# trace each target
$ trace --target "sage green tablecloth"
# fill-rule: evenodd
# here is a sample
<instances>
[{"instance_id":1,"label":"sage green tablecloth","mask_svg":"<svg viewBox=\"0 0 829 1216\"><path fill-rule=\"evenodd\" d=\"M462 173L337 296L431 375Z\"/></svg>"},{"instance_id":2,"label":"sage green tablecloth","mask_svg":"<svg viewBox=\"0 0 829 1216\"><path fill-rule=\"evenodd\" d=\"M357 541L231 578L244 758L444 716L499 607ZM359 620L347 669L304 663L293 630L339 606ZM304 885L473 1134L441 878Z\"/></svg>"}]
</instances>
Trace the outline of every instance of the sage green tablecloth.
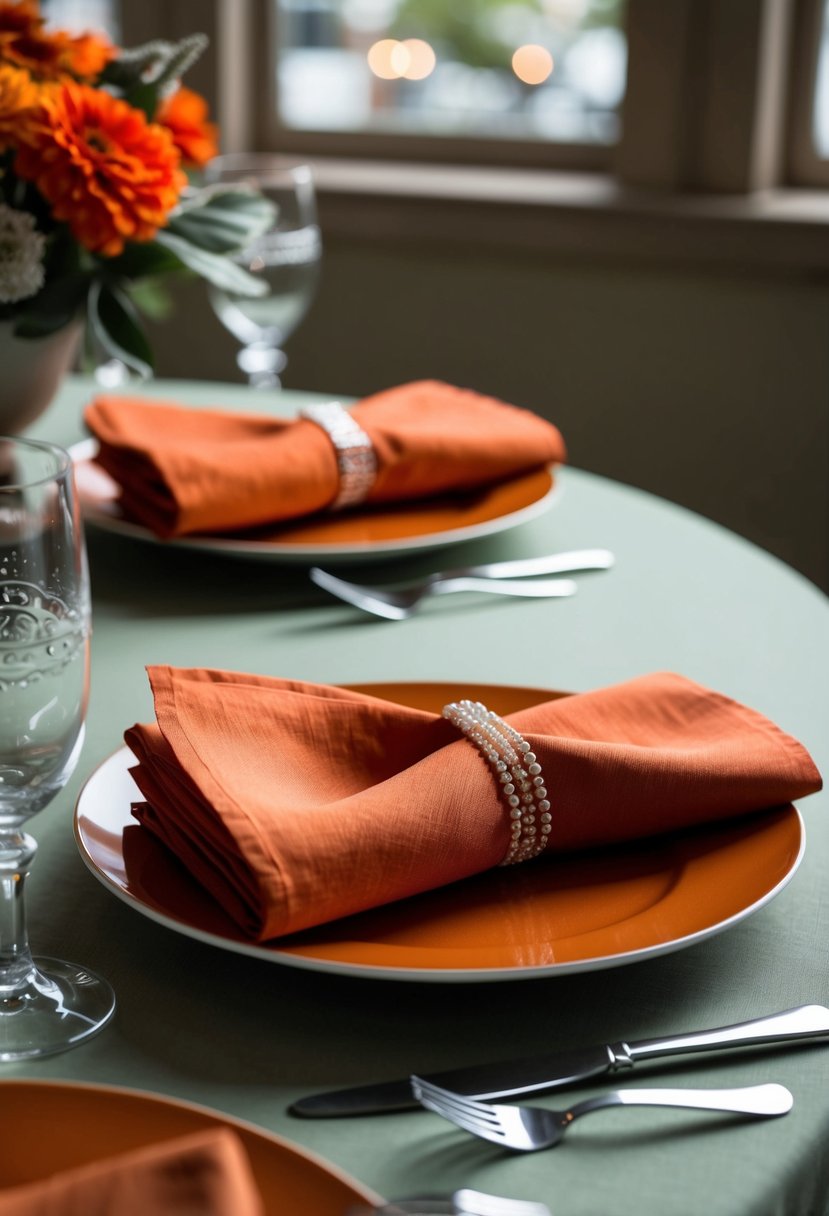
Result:
<instances>
[{"instance_id":1,"label":"sage green tablecloth","mask_svg":"<svg viewBox=\"0 0 829 1216\"><path fill-rule=\"evenodd\" d=\"M796 1109L784 1120L752 1125L655 1111L610 1112L582 1125L555 1152L511 1158L421 1112L343 1121L300 1121L286 1115L287 1103L311 1091L554 1047L641 1037L722 1024L806 1002L829 1003L829 820L825 793L803 802L808 842L802 869L776 900L729 931L686 950L618 969L514 983L447 985L369 981L290 969L202 945L144 918L111 896L84 868L72 840L72 808L82 780L121 743L122 728L151 714L144 664L210 665L334 683L362 680L450 678L584 690L656 669L674 669L757 707L803 741L825 773L829 772L829 605L820 591L780 563L715 525L647 495L569 467L561 475L563 494L552 512L512 533L443 553L443 564L606 545L618 555L614 571L582 578L578 596L565 602L440 599L407 623L373 621L315 591L300 569L199 557L93 532L89 537L95 614L89 730L79 768L68 789L32 823L41 848L29 887L30 928L35 951L79 960L110 978L119 1000L115 1023L84 1047L34 1064L3 1067L0 1076L68 1079L133 1086L206 1104L290 1136L389 1197L468 1185L501 1194L546 1199L556 1216L801 1216L829 1211L829 1046L662 1063L646 1071L644 1084L737 1085L775 1079L793 1090ZM278 404L239 388L176 383L155 385L154 394L200 403L294 410L298 395L285 393ZM33 433L64 444L81 436L80 411L92 387L80 380L70 383ZM700 469L700 474L739 478L740 469ZM420 557L409 567L426 571L431 561Z\"/></svg>"}]
</instances>

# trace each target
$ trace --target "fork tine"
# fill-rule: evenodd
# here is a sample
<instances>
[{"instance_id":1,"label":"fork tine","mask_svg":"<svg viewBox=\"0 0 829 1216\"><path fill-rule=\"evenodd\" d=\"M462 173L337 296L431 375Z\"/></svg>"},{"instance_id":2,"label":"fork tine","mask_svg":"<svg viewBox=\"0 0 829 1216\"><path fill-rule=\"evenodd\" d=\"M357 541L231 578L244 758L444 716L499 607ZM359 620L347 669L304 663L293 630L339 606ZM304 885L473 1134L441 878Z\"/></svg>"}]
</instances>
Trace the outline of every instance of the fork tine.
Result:
<instances>
[{"instance_id":1,"label":"fork tine","mask_svg":"<svg viewBox=\"0 0 829 1216\"><path fill-rule=\"evenodd\" d=\"M427 1096L433 1101L447 1108L476 1116L477 1118L497 1122L499 1118L498 1113L495 1108L476 1099L443 1088L416 1076L411 1076L411 1083L415 1096L422 1100L422 1096Z\"/></svg>"},{"instance_id":2,"label":"fork tine","mask_svg":"<svg viewBox=\"0 0 829 1216\"><path fill-rule=\"evenodd\" d=\"M419 1099L423 1106L449 1120L465 1127L478 1127L479 1121L474 1114L449 1107L438 1099L433 1099L424 1093Z\"/></svg>"},{"instance_id":3,"label":"fork tine","mask_svg":"<svg viewBox=\"0 0 829 1216\"><path fill-rule=\"evenodd\" d=\"M425 1108L443 1117L457 1126L469 1131L478 1131L478 1124L474 1117L465 1115L461 1113L448 1111L439 1104L426 1097L421 1097L421 1103Z\"/></svg>"},{"instance_id":4,"label":"fork tine","mask_svg":"<svg viewBox=\"0 0 829 1216\"><path fill-rule=\"evenodd\" d=\"M459 1128L479 1137L503 1145L505 1133L498 1124L482 1123L473 1115L467 1115L460 1112L448 1111L428 1098L423 1097L419 1100L425 1108L439 1115Z\"/></svg>"},{"instance_id":5,"label":"fork tine","mask_svg":"<svg viewBox=\"0 0 829 1216\"><path fill-rule=\"evenodd\" d=\"M480 1127L489 1126L498 1127L502 1121L496 1112L485 1109L481 1110L469 1104L454 1103L439 1096L434 1096L424 1093L420 1098L421 1103L431 1102L432 1108L436 1108L448 1118L457 1119L462 1118L471 1122Z\"/></svg>"},{"instance_id":6,"label":"fork tine","mask_svg":"<svg viewBox=\"0 0 829 1216\"><path fill-rule=\"evenodd\" d=\"M481 1137L502 1143L505 1133L496 1109L435 1086L416 1077L411 1077L412 1090L424 1107L441 1116L461 1128Z\"/></svg>"}]
</instances>

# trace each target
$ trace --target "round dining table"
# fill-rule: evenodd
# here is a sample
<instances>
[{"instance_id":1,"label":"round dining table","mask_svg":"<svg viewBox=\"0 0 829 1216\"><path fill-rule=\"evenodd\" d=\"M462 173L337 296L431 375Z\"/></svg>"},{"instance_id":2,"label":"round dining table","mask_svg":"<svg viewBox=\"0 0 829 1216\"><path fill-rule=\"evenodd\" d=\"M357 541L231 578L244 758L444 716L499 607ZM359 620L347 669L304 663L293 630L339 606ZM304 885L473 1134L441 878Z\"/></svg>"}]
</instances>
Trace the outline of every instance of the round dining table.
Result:
<instances>
[{"instance_id":1,"label":"round dining table","mask_svg":"<svg viewBox=\"0 0 829 1216\"><path fill-rule=\"evenodd\" d=\"M516 969L515 977L400 975L292 964L290 957L249 953L182 930L114 892L83 863L73 830L73 811L87 779L123 744L123 730L153 718L147 664L215 668L338 685L395 681L512 686L582 692L661 670L676 672L755 708L803 743L822 772L829 772L829 602L818 588L775 558L709 520L626 485L568 466L559 469L550 507L517 526L453 544L337 565L337 574L365 582L396 582L447 567L602 546L615 554L613 568L576 575L578 593L565 599L516 599L470 594L432 598L407 621L370 617L311 584L307 561L258 560L127 536L104 526L86 526L93 595L91 688L85 744L73 778L29 827L40 846L26 897L34 953L72 959L108 978L117 996L116 1014L100 1034L72 1050L29 1062L0 1064L5 1125L15 1120L14 1085L32 1083L46 1114L61 1084L124 1088L203 1107L287 1139L373 1195L391 1199L471 1188L501 1196L544 1201L554 1216L810 1216L829 1211L829 1035L806 1043L673 1057L534 1100L550 1109L618 1085L726 1087L778 1082L790 1088L795 1104L786 1117L763 1121L673 1110L613 1110L591 1116L552 1151L513 1155L419 1109L346 1118L297 1118L290 1104L313 1093L469 1065L723 1026L805 1004L829 1005L829 811L825 791L800 802L806 849L773 895L694 940L594 966ZM141 395L195 405L291 415L320 394L267 394L221 383L161 381L141 386ZM71 377L30 434L68 447L84 437L82 409L98 390L91 378ZM699 477L728 477L740 494L740 471L699 468ZM46 1132L31 1155L50 1160ZM695 895L701 906L717 894L703 886Z\"/></svg>"}]
</instances>

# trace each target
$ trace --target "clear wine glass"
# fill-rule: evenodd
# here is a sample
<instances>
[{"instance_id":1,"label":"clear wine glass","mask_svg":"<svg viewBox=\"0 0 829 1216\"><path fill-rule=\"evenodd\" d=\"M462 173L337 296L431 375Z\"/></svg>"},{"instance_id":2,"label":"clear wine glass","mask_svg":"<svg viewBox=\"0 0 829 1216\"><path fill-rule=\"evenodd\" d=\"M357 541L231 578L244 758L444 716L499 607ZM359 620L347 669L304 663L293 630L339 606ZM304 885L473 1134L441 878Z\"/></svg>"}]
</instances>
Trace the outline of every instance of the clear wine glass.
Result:
<instances>
[{"instance_id":1,"label":"clear wine glass","mask_svg":"<svg viewBox=\"0 0 829 1216\"><path fill-rule=\"evenodd\" d=\"M239 153L216 157L205 169L206 184L247 184L257 189L274 203L277 212L273 226L235 259L254 275L261 276L268 282L269 294L259 297L246 297L210 286L210 302L218 318L242 345L236 360L252 387L270 389L281 388L280 375L288 364L283 345L305 316L313 298L320 272L321 244L312 171L308 165L290 163L272 155Z\"/></svg>"},{"instance_id":2,"label":"clear wine glass","mask_svg":"<svg viewBox=\"0 0 829 1216\"><path fill-rule=\"evenodd\" d=\"M89 682L90 593L85 548L75 496L71 460L65 451L49 444L0 436L0 1061L18 1060L63 1050L91 1036L109 1020L116 1004L110 985L84 968L54 959L32 958L28 943L24 906L25 879L36 852L36 841L21 829L30 816L44 808L64 786L75 767L83 741Z\"/></svg>"}]
</instances>

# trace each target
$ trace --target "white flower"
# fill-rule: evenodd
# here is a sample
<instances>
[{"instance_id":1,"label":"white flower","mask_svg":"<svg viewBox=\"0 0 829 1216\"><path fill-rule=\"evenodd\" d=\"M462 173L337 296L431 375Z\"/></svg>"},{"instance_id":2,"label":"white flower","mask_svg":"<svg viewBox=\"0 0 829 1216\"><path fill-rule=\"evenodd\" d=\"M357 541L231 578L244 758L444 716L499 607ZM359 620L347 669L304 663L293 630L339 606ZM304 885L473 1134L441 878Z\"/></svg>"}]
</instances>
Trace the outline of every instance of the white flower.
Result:
<instances>
[{"instance_id":1,"label":"white flower","mask_svg":"<svg viewBox=\"0 0 829 1216\"><path fill-rule=\"evenodd\" d=\"M34 218L28 213L19 211L0 203L0 303L13 303L33 296L44 283L44 268L45 236L36 229Z\"/></svg>"}]
</instances>

